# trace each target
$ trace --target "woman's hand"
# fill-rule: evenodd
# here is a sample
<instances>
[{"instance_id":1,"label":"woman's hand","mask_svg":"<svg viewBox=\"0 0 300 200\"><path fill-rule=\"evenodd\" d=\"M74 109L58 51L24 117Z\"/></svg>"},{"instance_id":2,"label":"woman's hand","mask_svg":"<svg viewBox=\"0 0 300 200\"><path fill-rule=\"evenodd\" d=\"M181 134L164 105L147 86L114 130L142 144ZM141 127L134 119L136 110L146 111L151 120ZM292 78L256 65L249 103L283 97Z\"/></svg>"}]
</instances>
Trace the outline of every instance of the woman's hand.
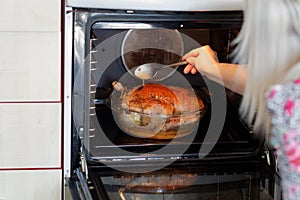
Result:
<instances>
[{"instance_id":1,"label":"woman's hand","mask_svg":"<svg viewBox=\"0 0 300 200\"><path fill-rule=\"evenodd\" d=\"M236 64L226 63L219 63L216 53L210 48L211 47L207 45L202 47L195 49L186 54L182 58L182 60L186 60L188 63L183 72L186 74L190 73L194 74L198 72L203 76L224 86L239 94L243 94L244 89L247 76L247 66L240 66Z\"/></svg>"},{"instance_id":2,"label":"woman's hand","mask_svg":"<svg viewBox=\"0 0 300 200\"><path fill-rule=\"evenodd\" d=\"M199 72L203 75L208 76L209 79L210 74L213 74L217 64L218 64L218 59L215 52L210 48L211 47L207 45L193 50L186 54L182 57L182 60L186 60L189 64L185 67L184 72L186 74L190 73L195 74Z\"/></svg>"}]
</instances>

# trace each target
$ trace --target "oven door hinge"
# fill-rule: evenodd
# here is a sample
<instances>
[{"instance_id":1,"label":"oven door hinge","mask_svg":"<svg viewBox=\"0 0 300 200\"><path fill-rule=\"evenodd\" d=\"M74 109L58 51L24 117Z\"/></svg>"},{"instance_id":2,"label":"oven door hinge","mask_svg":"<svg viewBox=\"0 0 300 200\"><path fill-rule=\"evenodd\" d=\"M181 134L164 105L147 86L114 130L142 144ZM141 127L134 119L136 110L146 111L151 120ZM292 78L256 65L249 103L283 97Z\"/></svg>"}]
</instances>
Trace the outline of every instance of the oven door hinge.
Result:
<instances>
[{"instance_id":1,"label":"oven door hinge","mask_svg":"<svg viewBox=\"0 0 300 200\"><path fill-rule=\"evenodd\" d=\"M263 158L265 158L268 165L271 166L270 152L267 148L266 150L265 148Z\"/></svg>"},{"instance_id":2,"label":"oven door hinge","mask_svg":"<svg viewBox=\"0 0 300 200\"><path fill-rule=\"evenodd\" d=\"M81 170L84 175L85 173L85 177L87 181L88 177L87 163L86 159L85 159L82 147L80 149L80 158Z\"/></svg>"},{"instance_id":3,"label":"oven door hinge","mask_svg":"<svg viewBox=\"0 0 300 200\"><path fill-rule=\"evenodd\" d=\"M266 160L267 165L272 167L276 170L274 171L277 171L277 159L273 151L272 152L272 148L269 147L268 144L265 143L264 146L262 158Z\"/></svg>"}]
</instances>

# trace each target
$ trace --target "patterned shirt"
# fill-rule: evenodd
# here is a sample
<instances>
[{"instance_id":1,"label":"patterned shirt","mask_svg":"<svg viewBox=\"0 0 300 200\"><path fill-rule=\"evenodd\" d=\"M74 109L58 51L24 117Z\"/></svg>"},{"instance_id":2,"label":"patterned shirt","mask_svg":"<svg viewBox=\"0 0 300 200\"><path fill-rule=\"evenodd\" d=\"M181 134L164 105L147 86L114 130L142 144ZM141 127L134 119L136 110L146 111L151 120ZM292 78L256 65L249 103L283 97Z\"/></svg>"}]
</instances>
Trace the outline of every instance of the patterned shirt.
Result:
<instances>
[{"instance_id":1,"label":"patterned shirt","mask_svg":"<svg viewBox=\"0 0 300 200\"><path fill-rule=\"evenodd\" d=\"M300 78L288 83L273 85L266 94L266 105L271 114L271 120L272 126L270 136L270 142L276 151L279 171L281 178L281 182L284 200L290 200L294 199L300 200Z\"/></svg>"}]
</instances>

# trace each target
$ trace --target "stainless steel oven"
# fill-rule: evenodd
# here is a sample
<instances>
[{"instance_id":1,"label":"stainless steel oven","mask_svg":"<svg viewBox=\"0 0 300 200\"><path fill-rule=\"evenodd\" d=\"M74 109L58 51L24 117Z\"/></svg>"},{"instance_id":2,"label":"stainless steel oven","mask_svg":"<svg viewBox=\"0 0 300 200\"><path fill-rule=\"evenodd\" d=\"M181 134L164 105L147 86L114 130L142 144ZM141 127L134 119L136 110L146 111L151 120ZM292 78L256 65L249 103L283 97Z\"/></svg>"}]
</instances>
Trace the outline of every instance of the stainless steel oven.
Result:
<instances>
[{"instance_id":1,"label":"stainless steel oven","mask_svg":"<svg viewBox=\"0 0 300 200\"><path fill-rule=\"evenodd\" d=\"M181 60L182 55L194 48L209 44L215 51L220 62L233 62L230 56L234 47L231 42L239 33L243 20L243 12L236 10L203 11L104 9L93 7L88 8L78 6L65 11L71 30L65 31L68 36L66 43L70 48L67 53L66 72L71 74L66 80L71 84L65 91L71 91L66 98L66 105L71 104L65 114L70 113L70 119L65 123L71 125L64 130L71 133L66 137L67 143L66 148L70 149L65 166L67 182L75 199L232 199L234 194L235 199L272 199L276 197L277 187L274 174L274 160L262 138L256 137L249 126L239 117L238 107L242 97L199 75L183 74L183 65L177 69L168 69L165 73L169 75L157 81L146 81L135 77L134 71L140 64L152 62L167 64ZM142 88L148 84L185 88L194 91L182 99L192 99L193 95L201 99L205 110L195 122L195 116L176 119L164 119L162 126L151 126L152 120L158 120L154 117L148 118L127 110L120 117L114 107L121 104L120 100L134 88ZM113 85L115 81L127 90L117 91ZM156 128L161 137L155 137L151 134ZM176 128L168 129L168 125L173 125L176 120ZM125 125L118 120L125 121Z\"/></svg>"}]
</instances>

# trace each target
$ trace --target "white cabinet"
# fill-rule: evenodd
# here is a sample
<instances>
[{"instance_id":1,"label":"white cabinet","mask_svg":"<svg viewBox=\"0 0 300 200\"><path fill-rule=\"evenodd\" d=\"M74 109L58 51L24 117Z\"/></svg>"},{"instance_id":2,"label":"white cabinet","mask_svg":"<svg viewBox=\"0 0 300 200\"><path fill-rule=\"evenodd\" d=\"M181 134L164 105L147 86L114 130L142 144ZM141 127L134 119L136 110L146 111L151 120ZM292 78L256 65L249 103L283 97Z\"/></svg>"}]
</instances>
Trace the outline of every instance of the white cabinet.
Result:
<instances>
[{"instance_id":1,"label":"white cabinet","mask_svg":"<svg viewBox=\"0 0 300 200\"><path fill-rule=\"evenodd\" d=\"M55 103L45 103L41 104L31 103L6 103L0 104L0 169L17 168L57 168L61 167L61 113L61 104Z\"/></svg>"},{"instance_id":2,"label":"white cabinet","mask_svg":"<svg viewBox=\"0 0 300 200\"><path fill-rule=\"evenodd\" d=\"M61 37L59 32L0 32L0 82L0 102L31 101L60 101L61 77L61 43L60 45Z\"/></svg>"},{"instance_id":3,"label":"white cabinet","mask_svg":"<svg viewBox=\"0 0 300 200\"><path fill-rule=\"evenodd\" d=\"M57 200L62 199L61 196L62 196L61 191L62 186L61 179L62 173L61 175L61 170L38 170L34 171L28 170L20 170L18 171L0 171L0 199L3 200Z\"/></svg>"}]
</instances>

